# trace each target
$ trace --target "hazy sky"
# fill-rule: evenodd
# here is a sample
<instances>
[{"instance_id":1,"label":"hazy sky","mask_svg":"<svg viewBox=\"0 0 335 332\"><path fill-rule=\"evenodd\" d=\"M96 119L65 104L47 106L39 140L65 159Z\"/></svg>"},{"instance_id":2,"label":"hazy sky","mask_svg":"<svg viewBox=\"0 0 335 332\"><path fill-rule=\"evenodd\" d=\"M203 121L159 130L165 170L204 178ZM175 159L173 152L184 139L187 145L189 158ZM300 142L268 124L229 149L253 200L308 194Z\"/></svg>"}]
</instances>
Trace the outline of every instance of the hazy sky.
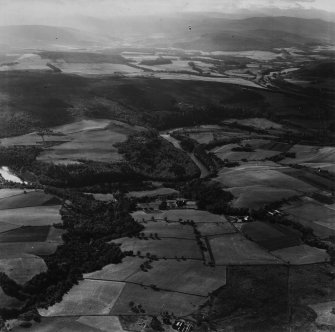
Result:
<instances>
[{"instance_id":1,"label":"hazy sky","mask_svg":"<svg viewBox=\"0 0 335 332\"><path fill-rule=\"evenodd\" d=\"M105 18L116 16L128 15L155 14L178 12L211 12L234 13L243 10L250 10L255 11L259 10L298 9L314 9L335 12L335 0L0 0L0 24L43 24L59 22L69 16L81 15Z\"/></svg>"}]
</instances>

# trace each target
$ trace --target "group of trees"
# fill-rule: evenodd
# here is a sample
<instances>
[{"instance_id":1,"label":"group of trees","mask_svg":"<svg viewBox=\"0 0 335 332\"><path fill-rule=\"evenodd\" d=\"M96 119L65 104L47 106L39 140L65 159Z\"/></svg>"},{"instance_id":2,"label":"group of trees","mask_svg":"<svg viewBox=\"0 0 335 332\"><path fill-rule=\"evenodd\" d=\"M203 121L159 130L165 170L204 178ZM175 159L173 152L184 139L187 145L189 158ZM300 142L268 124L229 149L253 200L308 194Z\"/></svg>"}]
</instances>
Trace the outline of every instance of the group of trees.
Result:
<instances>
[{"instance_id":1,"label":"group of trees","mask_svg":"<svg viewBox=\"0 0 335 332\"><path fill-rule=\"evenodd\" d=\"M234 197L231 193L222 189L219 183L198 179L180 185L178 189L184 197L196 201L199 209L206 210L213 213L218 214L243 215L247 214L249 210L242 208L235 208L231 207L229 203Z\"/></svg>"},{"instance_id":2,"label":"group of trees","mask_svg":"<svg viewBox=\"0 0 335 332\"><path fill-rule=\"evenodd\" d=\"M125 159L129 162L130 166L135 172L146 178L168 180L184 180L194 178L199 176L199 169L187 155L160 137L157 131L153 130L148 131L133 135L130 136L127 141L118 145L119 152L124 155Z\"/></svg>"}]
</instances>

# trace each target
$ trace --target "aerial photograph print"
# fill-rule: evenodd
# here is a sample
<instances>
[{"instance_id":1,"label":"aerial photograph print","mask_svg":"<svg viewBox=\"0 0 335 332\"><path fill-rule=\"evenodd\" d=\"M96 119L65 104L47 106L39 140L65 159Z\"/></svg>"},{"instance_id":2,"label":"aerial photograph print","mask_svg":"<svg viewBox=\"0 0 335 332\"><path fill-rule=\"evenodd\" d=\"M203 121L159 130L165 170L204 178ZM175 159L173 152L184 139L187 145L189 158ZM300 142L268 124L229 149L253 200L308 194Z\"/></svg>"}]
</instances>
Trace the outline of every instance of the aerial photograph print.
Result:
<instances>
[{"instance_id":1,"label":"aerial photograph print","mask_svg":"<svg viewBox=\"0 0 335 332\"><path fill-rule=\"evenodd\" d=\"M0 332L335 332L335 0L0 0Z\"/></svg>"}]
</instances>

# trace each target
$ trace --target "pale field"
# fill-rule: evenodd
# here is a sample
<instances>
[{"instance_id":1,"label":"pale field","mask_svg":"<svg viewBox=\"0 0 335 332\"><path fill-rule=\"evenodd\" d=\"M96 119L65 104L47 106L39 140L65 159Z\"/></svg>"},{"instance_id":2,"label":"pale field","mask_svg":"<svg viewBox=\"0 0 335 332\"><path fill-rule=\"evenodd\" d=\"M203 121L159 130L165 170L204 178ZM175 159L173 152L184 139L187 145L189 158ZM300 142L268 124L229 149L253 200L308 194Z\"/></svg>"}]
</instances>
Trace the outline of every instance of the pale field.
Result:
<instances>
[{"instance_id":1,"label":"pale field","mask_svg":"<svg viewBox=\"0 0 335 332\"><path fill-rule=\"evenodd\" d=\"M316 169L320 169L326 171L327 171L332 174L335 175L335 166L334 162L324 163L311 162L313 163L306 162L308 163L301 163L301 165L312 168Z\"/></svg>"},{"instance_id":2,"label":"pale field","mask_svg":"<svg viewBox=\"0 0 335 332\"><path fill-rule=\"evenodd\" d=\"M233 69L235 70L228 70L224 72L227 76L228 75L236 76L248 79L252 79L255 78L255 75L253 75L247 72L247 70Z\"/></svg>"},{"instance_id":3,"label":"pale field","mask_svg":"<svg viewBox=\"0 0 335 332\"><path fill-rule=\"evenodd\" d=\"M165 216L168 220L175 221L179 221L180 219L184 221L188 220L192 220L196 223L201 222L225 222L226 220L225 216L220 215L216 215L206 211L189 209L177 209L173 210L168 210L163 212L162 214L163 219Z\"/></svg>"},{"instance_id":4,"label":"pale field","mask_svg":"<svg viewBox=\"0 0 335 332\"><path fill-rule=\"evenodd\" d=\"M310 305L308 306L311 308L317 313L317 316L316 323L325 326L323 325L331 326L335 326L335 315L333 311L335 307L335 301L329 301L331 302L326 302Z\"/></svg>"},{"instance_id":5,"label":"pale field","mask_svg":"<svg viewBox=\"0 0 335 332\"><path fill-rule=\"evenodd\" d=\"M124 283L119 282L95 280L84 280L79 282L79 284L74 286L67 294L65 294L61 302L55 304L47 309L39 309L40 315L44 317L76 315L80 316L83 315L108 315L121 293L125 285Z\"/></svg>"},{"instance_id":6,"label":"pale field","mask_svg":"<svg viewBox=\"0 0 335 332\"><path fill-rule=\"evenodd\" d=\"M227 159L230 161L240 161L243 159L245 159L253 161L260 161L274 156L278 154L278 152L269 150L255 149L255 151L251 152L249 152L231 151L231 149L240 146L237 144L229 144L215 149L215 153L221 160Z\"/></svg>"},{"instance_id":7,"label":"pale field","mask_svg":"<svg viewBox=\"0 0 335 332\"><path fill-rule=\"evenodd\" d=\"M225 55L229 56L246 57L254 60L267 61L276 59L280 54L272 52L266 51L260 51L254 50L252 51L220 51L208 52L204 52L204 55Z\"/></svg>"},{"instance_id":8,"label":"pale field","mask_svg":"<svg viewBox=\"0 0 335 332\"><path fill-rule=\"evenodd\" d=\"M282 129L282 125L274 122L265 118L250 118L248 119L233 119L225 120L224 123L233 123L235 122L242 125L254 127L254 128L266 130L267 129Z\"/></svg>"},{"instance_id":9,"label":"pale field","mask_svg":"<svg viewBox=\"0 0 335 332\"><path fill-rule=\"evenodd\" d=\"M190 133L188 136L192 139L196 141L201 144L207 144L212 141L214 137L212 132L201 132L197 133Z\"/></svg>"},{"instance_id":10,"label":"pale field","mask_svg":"<svg viewBox=\"0 0 335 332\"><path fill-rule=\"evenodd\" d=\"M35 207L48 204L51 202L53 202L54 196L46 194L42 191L31 191L24 194L4 198L0 200L0 210L25 208L30 207ZM2 218L3 213L0 211L0 221L7 221ZM51 205L56 205L55 203Z\"/></svg>"},{"instance_id":11,"label":"pale field","mask_svg":"<svg viewBox=\"0 0 335 332\"><path fill-rule=\"evenodd\" d=\"M97 200L105 202L113 201L114 199L114 195L112 194L105 194L96 193L92 194L95 200Z\"/></svg>"},{"instance_id":12,"label":"pale field","mask_svg":"<svg viewBox=\"0 0 335 332\"><path fill-rule=\"evenodd\" d=\"M58 63L51 63L63 71L62 72L70 74L85 75L102 75L125 74L138 74L143 72L143 70L129 66L125 64L100 63L76 63L56 62Z\"/></svg>"},{"instance_id":13,"label":"pale field","mask_svg":"<svg viewBox=\"0 0 335 332\"><path fill-rule=\"evenodd\" d=\"M287 158L282 161L284 163L291 163L295 164L300 163L310 163L310 164L314 163L318 164L323 163L329 164L334 164L335 156L335 147L321 147L317 146L299 145L294 145L288 152L296 152L296 158ZM334 167L329 166L334 172Z\"/></svg>"},{"instance_id":14,"label":"pale field","mask_svg":"<svg viewBox=\"0 0 335 332\"><path fill-rule=\"evenodd\" d=\"M270 141L266 139L260 138L255 138L251 139L246 139L241 141L241 145L249 145L254 149L263 149L263 146L270 143Z\"/></svg>"},{"instance_id":15,"label":"pale field","mask_svg":"<svg viewBox=\"0 0 335 332\"><path fill-rule=\"evenodd\" d=\"M0 259L0 272L4 272L9 277L19 284L23 284L28 281L37 274L44 272L48 269L43 259L38 257L32 257L30 258L18 258Z\"/></svg>"},{"instance_id":16,"label":"pale field","mask_svg":"<svg viewBox=\"0 0 335 332\"><path fill-rule=\"evenodd\" d=\"M46 65L48 61L47 59L42 59L39 55L35 54L25 54L15 60L14 62L18 62L18 64L7 66L0 66L0 71L23 70L42 70L51 69Z\"/></svg>"},{"instance_id":17,"label":"pale field","mask_svg":"<svg viewBox=\"0 0 335 332\"><path fill-rule=\"evenodd\" d=\"M239 208L244 208L257 209L262 207L267 204L274 202L279 201L285 198L289 198L295 196L299 194L297 191L289 189L281 188L275 188L266 186L258 185L251 185L253 186L239 187L235 187L228 189L236 198L232 202L232 206Z\"/></svg>"},{"instance_id":18,"label":"pale field","mask_svg":"<svg viewBox=\"0 0 335 332\"><path fill-rule=\"evenodd\" d=\"M24 194L24 190L22 189L0 189L0 199L1 199L5 198L22 194ZM33 191L28 189L28 190L25 191L28 192Z\"/></svg>"},{"instance_id":19,"label":"pale field","mask_svg":"<svg viewBox=\"0 0 335 332\"><path fill-rule=\"evenodd\" d=\"M111 120L105 119L86 119L55 127L52 129L56 132L59 132L65 135L75 133L82 131L96 130L99 129L105 129L111 124Z\"/></svg>"},{"instance_id":20,"label":"pale field","mask_svg":"<svg viewBox=\"0 0 335 332\"><path fill-rule=\"evenodd\" d=\"M153 221L148 221L143 224L145 228L140 232L145 234L146 236L150 236L150 234L157 234L159 238L170 238L191 239L195 239L194 231L192 226L188 225L183 225L178 222Z\"/></svg>"},{"instance_id":21,"label":"pale field","mask_svg":"<svg viewBox=\"0 0 335 332\"><path fill-rule=\"evenodd\" d=\"M290 247L273 251L272 250L272 254L289 263L293 265L313 264L316 263L328 262L331 259L325 250L313 247L304 244L298 246Z\"/></svg>"},{"instance_id":22,"label":"pale field","mask_svg":"<svg viewBox=\"0 0 335 332\"><path fill-rule=\"evenodd\" d=\"M287 214L289 218L299 222L306 226L310 227L314 230L315 234L323 238L331 235L335 234L335 210L329 206L322 204L310 199L304 199L304 200L292 203L291 205L284 205L281 210Z\"/></svg>"},{"instance_id":23,"label":"pale field","mask_svg":"<svg viewBox=\"0 0 335 332\"><path fill-rule=\"evenodd\" d=\"M144 258L134 257L126 256L128 257L123 258L122 263L118 264L110 264L105 266L101 270L89 273L84 274L84 279L88 278L91 279L98 279L96 280L102 279L114 281L124 281L130 276L140 270L140 265L144 263L145 259Z\"/></svg>"},{"instance_id":24,"label":"pale field","mask_svg":"<svg viewBox=\"0 0 335 332\"><path fill-rule=\"evenodd\" d=\"M191 259L201 259L202 257L200 250L195 240L186 240L167 238L159 240L142 240L135 238L123 238L112 241L114 243L121 243L121 251L128 251L132 250L136 254L139 250L143 256L150 252L151 255L155 255L160 258L166 257L167 258L183 257Z\"/></svg>"},{"instance_id":25,"label":"pale field","mask_svg":"<svg viewBox=\"0 0 335 332\"><path fill-rule=\"evenodd\" d=\"M216 222L210 223L205 222L203 223L197 223L197 229L201 234L203 236L212 236L226 234L232 233L236 232L235 228L228 222L220 222L214 223Z\"/></svg>"},{"instance_id":26,"label":"pale field","mask_svg":"<svg viewBox=\"0 0 335 332\"><path fill-rule=\"evenodd\" d=\"M118 153L117 148L112 145L116 143L123 142L127 139L127 136L121 133L111 131L107 129L101 130L93 130L75 133L68 135L71 141L54 146L44 151L38 156L37 160L47 162L52 162L65 159L68 160L91 160L103 162L113 162L123 160L122 156Z\"/></svg>"},{"instance_id":27,"label":"pale field","mask_svg":"<svg viewBox=\"0 0 335 332\"><path fill-rule=\"evenodd\" d=\"M165 196L174 195L179 193L180 192L176 190L171 188L158 188L153 190L139 191L131 191L126 195L129 197L141 198L144 197L150 197L161 196L159 195Z\"/></svg>"},{"instance_id":28,"label":"pale field","mask_svg":"<svg viewBox=\"0 0 335 332\"><path fill-rule=\"evenodd\" d=\"M112 309L110 313L112 315L134 314L129 305L129 302L133 301L137 305L141 304L147 315L158 315L164 311L172 312L177 316L185 316L190 314L197 310L198 307L205 302L207 298L197 296L165 291L157 291L153 290L149 287L144 287L139 285L127 284Z\"/></svg>"},{"instance_id":29,"label":"pale field","mask_svg":"<svg viewBox=\"0 0 335 332\"><path fill-rule=\"evenodd\" d=\"M164 220L165 218L169 221L183 221L192 220L196 223L201 223L206 222L210 223L225 222L227 221L223 215L219 215L213 214L209 212L201 210L189 209L169 209L171 210L162 211L155 213L156 212L151 213L147 213L143 211L138 211L131 213L134 219L140 222L145 221L152 221L153 219L158 220Z\"/></svg>"},{"instance_id":30,"label":"pale field","mask_svg":"<svg viewBox=\"0 0 335 332\"><path fill-rule=\"evenodd\" d=\"M84 160L91 160L103 162L117 162L124 158L119 154L117 149L114 144L126 141L128 135L144 128L136 126L133 127L127 124L117 121L101 119L102 120L84 120L77 122L54 128L55 131L63 133L66 137L67 141L44 150L38 157L37 160L46 162L59 163L64 162L68 163L72 161L76 162L81 159Z\"/></svg>"},{"instance_id":31,"label":"pale field","mask_svg":"<svg viewBox=\"0 0 335 332\"><path fill-rule=\"evenodd\" d=\"M270 162L264 162L254 163L245 163L231 169L224 169L219 172L218 176L215 180L221 183L225 187L229 188L253 186L260 186L290 190L294 190L300 192L313 192L317 190L316 188L298 179L292 177L283 173L288 167L280 166Z\"/></svg>"},{"instance_id":32,"label":"pale field","mask_svg":"<svg viewBox=\"0 0 335 332\"><path fill-rule=\"evenodd\" d=\"M151 262L152 269L145 272L141 270L127 278L126 281L138 283L149 286L152 284L163 290L168 290L186 293L193 295L209 296L207 294L226 284L226 267L222 266L214 267L205 266L202 261L179 261L179 262L172 260L168 261L161 260Z\"/></svg>"},{"instance_id":33,"label":"pale field","mask_svg":"<svg viewBox=\"0 0 335 332\"><path fill-rule=\"evenodd\" d=\"M44 256L53 254L56 250L59 244L55 242L18 242L16 243L0 243L0 259L28 258L36 258L36 256Z\"/></svg>"},{"instance_id":34,"label":"pale field","mask_svg":"<svg viewBox=\"0 0 335 332\"><path fill-rule=\"evenodd\" d=\"M228 265L263 264L279 264L282 262L276 258L265 250L262 249L257 245L240 234L228 234L220 237L217 237L210 239L210 244L214 257L216 265Z\"/></svg>"},{"instance_id":35,"label":"pale field","mask_svg":"<svg viewBox=\"0 0 335 332\"><path fill-rule=\"evenodd\" d=\"M101 332L105 332L105 331L91 326L86 323L79 321L81 317L75 316L73 317L43 317L40 323L32 322L33 326L29 328L29 331L40 332ZM13 322L13 331L20 332L27 331L27 328L16 326L14 325L18 325L17 322ZM100 317L102 322L106 321L104 316L98 317L96 318L100 319ZM88 319L92 317L92 322L95 322L95 316L88 316ZM117 332L123 332L122 331L114 330ZM112 332L111 330L107 332Z\"/></svg>"},{"instance_id":36,"label":"pale field","mask_svg":"<svg viewBox=\"0 0 335 332\"><path fill-rule=\"evenodd\" d=\"M5 222L4 222L0 221L0 233L6 232L17 228L22 227L19 225L10 224Z\"/></svg>"},{"instance_id":37,"label":"pale field","mask_svg":"<svg viewBox=\"0 0 335 332\"><path fill-rule=\"evenodd\" d=\"M97 331L106 332L125 332L125 330L123 329L119 319L117 316L100 316L102 317L94 316L83 316L76 320L78 322L87 326L99 330Z\"/></svg>"},{"instance_id":38,"label":"pale field","mask_svg":"<svg viewBox=\"0 0 335 332\"><path fill-rule=\"evenodd\" d=\"M175 72L182 71L186 71L196 73L198 72L194 70L189 66L188 62L190 61L178 60L172 60L172 64L153 65L154 66L148 65L143 65L139 63L136 63L139 67L155 71L163 71L170 72L177 71Z\"/></svg>"},{"instance_id":39,"label":"pale field","mask_svg":"<svg viewBox=\"0 0 335 332\"><path fill-rule=\"evenodd\" d=\"M247 80L242 78L228 77L206 76L196 75L177 73L167 73L154 72L152 73L144 73L140 76L145 76L156 77L161 79L174 80L188 80L197 81L216 82L226 84L231 84L244 86L257 88L262 89L266 89L266 88L252 81Z\"/></svg>"},{"instance_id":40,"label":"pale field","mask_svg":"<svg viewBox=\"0 0 335 332\"><path fill-rule=\"evenodd\" d=\"M51 225L55 223L59 223L62 221L59 211L61 207L60 205L54 205L52 206L39 206L22 208L12 209L8 209L0 210L0 229L3 227L9 227L9 225L18 226L38 226Z\"/></svg>"}]
</instances>

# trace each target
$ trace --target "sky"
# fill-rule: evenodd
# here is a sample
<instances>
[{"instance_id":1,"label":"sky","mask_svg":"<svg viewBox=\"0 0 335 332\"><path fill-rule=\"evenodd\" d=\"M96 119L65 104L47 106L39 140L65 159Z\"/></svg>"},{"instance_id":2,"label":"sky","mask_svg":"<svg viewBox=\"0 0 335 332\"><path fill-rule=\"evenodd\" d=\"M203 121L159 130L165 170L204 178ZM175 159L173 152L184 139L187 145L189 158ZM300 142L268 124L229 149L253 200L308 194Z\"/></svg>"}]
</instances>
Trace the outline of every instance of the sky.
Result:
<instances>
[{"instance_id":1,"label":"sky","mask_svg":"<svg viewBox=\"0 0 335 332\"><path fill-rule=\"evenodd\" d=\"M283 11L288 12L292 9L292 12L316 12L318 11L335 12L335 0L0 0L0 25L21 24L47 24L51 25L56 23L61 24L62 20L66 21L68 17L77 16L88 16L100 18L107 18L116 16L152 14L157 15L173 13L198 12L210 12L226 14L233 14L241 12L249 12L274 13Z\"/></svg>"}]
</instances>

